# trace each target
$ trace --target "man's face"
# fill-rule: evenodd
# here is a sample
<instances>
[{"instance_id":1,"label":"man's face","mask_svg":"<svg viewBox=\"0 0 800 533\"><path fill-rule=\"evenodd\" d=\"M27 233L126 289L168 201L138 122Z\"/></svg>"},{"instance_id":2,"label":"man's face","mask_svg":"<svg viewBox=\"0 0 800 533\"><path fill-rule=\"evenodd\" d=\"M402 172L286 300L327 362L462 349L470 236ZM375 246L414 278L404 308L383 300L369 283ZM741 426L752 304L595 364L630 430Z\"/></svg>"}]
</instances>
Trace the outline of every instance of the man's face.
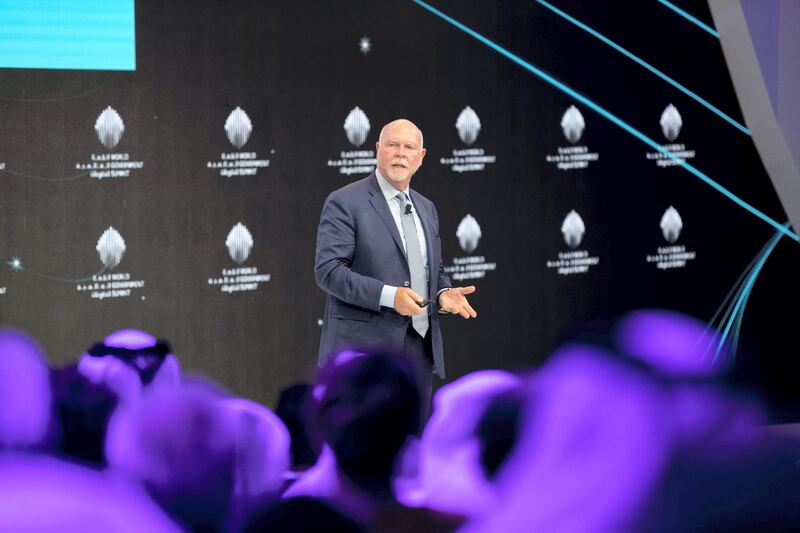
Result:
<instances>
[{"instance_id":1,"label":"man's face","mask_svg":"<svg viewBox=\"0 0 800 533\"><path fill-rule=\"evenodd\" d=\"M391 123L384 128L381 139L376 145L377 157L377 167L383 177L399 190L404 190L410 182L412 176L420 166L425 155L426 151L421 144L421 136L418 129L412 123L405 121Z\"/></svg>"}]
</instances>

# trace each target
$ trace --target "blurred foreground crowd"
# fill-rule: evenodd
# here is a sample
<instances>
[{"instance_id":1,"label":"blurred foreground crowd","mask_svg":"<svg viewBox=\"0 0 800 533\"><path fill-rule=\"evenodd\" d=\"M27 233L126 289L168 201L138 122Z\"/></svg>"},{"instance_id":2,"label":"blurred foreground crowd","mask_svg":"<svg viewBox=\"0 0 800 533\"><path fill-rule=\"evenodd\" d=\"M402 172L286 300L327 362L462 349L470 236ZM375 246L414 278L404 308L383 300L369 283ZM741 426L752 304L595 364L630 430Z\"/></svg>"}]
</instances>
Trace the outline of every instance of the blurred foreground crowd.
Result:
<instances>
[{"instance_id":1,"label":"blurred foreground crowd","mask_svg":"<svg viewBox=\"0 0 800 533\"><path fill-rule=\"evenodd\" d=\"M638 311L623 318L597 342L576 341L562 346L539 368L519 373L496 370L477 371L445 385L435 395L429 420L415 379L416 371L406 359L375 351L346 351L331 359L311 383L293 386L282 392L275 409L232 395L210 381L185 374L167 343L139 330L117 331L90 348L73 365L51 368L36 341L14 329L0 329L0 531L160 532L177 531L376 532L439 532L488 533L644 531L760 531L800 529L800 442L768 432L759 403L721 384L717 353L708 356L709 337L701 323L666 311Z\"/></svg>"}]
</instances>

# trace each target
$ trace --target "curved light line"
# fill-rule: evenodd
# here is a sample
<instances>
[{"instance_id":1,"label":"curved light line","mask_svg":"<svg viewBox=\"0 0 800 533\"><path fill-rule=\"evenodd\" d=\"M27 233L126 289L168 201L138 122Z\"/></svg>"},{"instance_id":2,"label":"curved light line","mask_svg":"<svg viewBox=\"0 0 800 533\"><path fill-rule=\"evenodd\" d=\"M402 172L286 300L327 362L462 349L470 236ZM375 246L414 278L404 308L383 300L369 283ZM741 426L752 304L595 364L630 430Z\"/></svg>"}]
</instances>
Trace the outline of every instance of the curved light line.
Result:
<instances>
[{"instance_id":1,"label":"curved light line","mask_svg":"<svg viewBox=\"0 0 800 533\"><path fill-rule=\"evenodd\" d=\"M62 182L71 181L82 178L89 175L91 171L88 171L75 175L62 178L48 178L27 174L22 173L14 171L4 168L5 169L0 169L0 173L4 172L9 174L15 176L26 179L49 182Z\"/></svg>"},{"instance_id":2,"label":"curved light line","mask_svg":"<svg viewBox=\"0 0 800 533\"><path fill-rule=\"evenodd\" d=\"M735 302L739 301L745 289L746 281L741 283L735 286L735 294L733 298L728 301L725 307L725 311L716 330L717 334L711 337L706 347L705 355L708 355L710 351L714 349L714 342L719 342L722 325L730 322L734 316ZM744 278L747 280L752 272L752 268L747 269L749 270L744 271L740 277L740 281ZM762 253L763 255L763 249L751 264L751 266ZM717 356L717 352L715 352L711 359L715 360Z\"/></svg>"},{"instance_id":3,"label":"curved light line","mask_svg":"<svg viewBox=\"0 0 800 533\"><path fill-rule=\"evenodd\" d=\"M53 276L31 270L26 267L22 266L15 270L19 272L25 272L31 275L47 280L72 284L90 281L92 281L94 277L102 274L106 272L107 268L105 265L99 271L87 277L79 278L65 278ZM7 261L6 263L13 268L12 261Z\"/></svg>"},{"instance_id":4,"label":"curved light line","mask_svg":"<svg viewBox=\"0 0 800 533\"><path fill-rule=\"evenodd\" d=\"M738 299L744 286L744 281L751 271L759 257L763 254L769 245L769 240L746 266L721 302L717 309L693 347L693 351L696 348L708 338L703 354L704 358L709 355L717 338L722 324L728 320L733 308L733 302ZM712 328L714 329L716 335L710 335ZM722 314L722 318L718 321L720 314ZM720 326L714 326L718 322Z\"/></svg>"},{"instance_id":5,"label":"curved light line","mask_svg":"<svg viewBox=\"0 0 800 533\"><path fill-rule=\"evenodd\" d=\"M737 300L731 316L719 341L713 360L715 363L725 343L734 322L738 319L741 326L740 314L743 315L746 304L753 287L761 271L767 260L778 243L783 236L781 233L776 233L772 238L767 249L763 253L752 270ZM788 222L784 225L789 226ZM736 335L738 338L738 331Z\"/></svg>"},{"instance_id":6,"label":"curved light line","mask_svg":"<svg viewBox=\"0 0 800 533\"><path fill-rule=\"evenodd\" d=\"M716 335L711 336L706 345L704 353L704 357L709 356L709 354L714 348L714 344L722 338L720 334L723 325L735 319L734 314L735 302L738 302L744 292L746 284L742 282L743 278L747 278L752 272L752 268L757 259L761 257L768 245L766 244L760 253L756 256L742 273L731 291L736 291L733 299L726 298L724 305L725 311L722 318L719 322L719 326L715 328ZM715 362L718 357L719 349L712 356L712 362ZM706 329L708 330L714 322L716 318L716 314ZM721 343L726 342L722 339Z\"/></svg>"},{"instance_id":7,"label":"curved light line","mask_svg":"<svg viewBox=\"0 0 800 533\"><path fill-rule=\"evenodd\" d=\"M668 158L674 161L744 209L794 240L800 242L800 237L761 211L752 206L690 164L676 156L666 149L616 116L535 66L456 20L421 0L412 1L519 65L582 103Z\"/></svg>"},{"instance_id":8,"label":"curved light line","mask_svg":"<svg viewBox=\"0 0 800 533\"><path fill-rule=\"evenodd\" d=\"M721 37L720 36L719 32L713 28L704 23L697 18L677 6L666 0L657 0L661 3L672 10L712 35L717 38Z\"/></svg>"},{"instance_id":9,"label":"curved light line","mask_svg":"<svg viewBox=\"0 0 800 533\"><path fill-rule=\"evenodd\" d=\"M744 311L737 316L733 330L731 345L733 348L733 358L731 361L732 363L737 355L742 324L744 316ZM747 301L746 299L743 308L747 305ZM749 293L747 298L749 299Z\"/></svg>"},{"instance_id":10,"label":"curved light line","mask_svg":"<svg viewBox=\"0 0 800 533\"><path fill-rule=\"evenodd\" d=\"M552 11L568 21L592 35L659 77L684 93L747 135L752 135L752 131L694 92L689 89L666 74L634 54L575 18L544 0L533 0Z\"/></svg>"},{"instance_id":11,"label":"curved light line","mask_svg":"<svg viewBox=\"0 0 800 533\"><path fill-rule=\"evenodd\" d=\"M751 271L757 260L764 252L769 244L769 240L762 248L760 252L755 256L740 274L738 278L722 301L722 302L712 317L706 330L706 333L717 320L721 312L723 316L719 323L725 322L728 318L730 307L728 303L738 298L744 280L749 273ZM727 310L723 313L723 309Z\"/></svg>"}]
</instances>

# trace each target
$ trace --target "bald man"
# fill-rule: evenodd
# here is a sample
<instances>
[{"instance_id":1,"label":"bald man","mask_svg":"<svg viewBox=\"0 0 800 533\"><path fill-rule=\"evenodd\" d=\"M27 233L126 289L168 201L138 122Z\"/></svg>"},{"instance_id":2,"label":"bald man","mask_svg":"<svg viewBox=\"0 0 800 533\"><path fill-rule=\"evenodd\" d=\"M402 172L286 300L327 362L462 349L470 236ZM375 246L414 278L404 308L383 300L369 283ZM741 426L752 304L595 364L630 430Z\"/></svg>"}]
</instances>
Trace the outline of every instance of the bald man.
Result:
<instances>
[{"instance_id":1,"label":"bald man","mask_svg":"<svg viewBox=\"0 0 800 533\"><path fill-rule=\"evenodd\" d=\"M464 296L475 291L475 287L453 287L443 268L437 210L432 202L409 187L412 177L420 167L426 154L422 133L410 120L398 119L384 126L376 143L377 163L375 172L330 194L324 204L317 235L315 273L317 283L327 294L319 353L320 364L333 354L345 348L379 348L408 357L423 369L421 388L429 401L432 372L444 379L445 372L439 314L456 314L466 319L478 316Z\"/></svg>"}]
</instances>

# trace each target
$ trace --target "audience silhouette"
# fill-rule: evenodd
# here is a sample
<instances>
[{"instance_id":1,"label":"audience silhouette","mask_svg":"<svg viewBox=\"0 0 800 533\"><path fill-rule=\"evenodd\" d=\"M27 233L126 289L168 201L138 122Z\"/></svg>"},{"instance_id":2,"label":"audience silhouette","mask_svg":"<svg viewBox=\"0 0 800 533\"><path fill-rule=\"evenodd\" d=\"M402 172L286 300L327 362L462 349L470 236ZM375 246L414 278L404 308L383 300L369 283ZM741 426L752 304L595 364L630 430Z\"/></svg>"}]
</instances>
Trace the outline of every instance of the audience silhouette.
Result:
<instances>
[{"instance_id":1,"label":"audience silhouette","mask_svg":"<svg viewBox=\"0 0 800 533\"><path fill-rule=\"evenodd\" d=\"M708 357L707 345L722 345L701 322L669 311L645 310L628 314L603 331L592 330L555 350L541 367L518 373L480 369L443 386L434 397L430 420L424 420L415 366L405 358L382 352L349 350L330 358L311 382L290 387L281 394L276 410L229 393L209 380L184 374L168 343L140 330L122 330L108 335L67 366L51 369L37 341L16 329L0 328L0 531L95 531L348 532L409 533L413 532L516 533L543 531L759 531L800 529L798 440L768 430L765 411L757 399L725 384L726 357Z\"/></svg>"}]
</instances>

